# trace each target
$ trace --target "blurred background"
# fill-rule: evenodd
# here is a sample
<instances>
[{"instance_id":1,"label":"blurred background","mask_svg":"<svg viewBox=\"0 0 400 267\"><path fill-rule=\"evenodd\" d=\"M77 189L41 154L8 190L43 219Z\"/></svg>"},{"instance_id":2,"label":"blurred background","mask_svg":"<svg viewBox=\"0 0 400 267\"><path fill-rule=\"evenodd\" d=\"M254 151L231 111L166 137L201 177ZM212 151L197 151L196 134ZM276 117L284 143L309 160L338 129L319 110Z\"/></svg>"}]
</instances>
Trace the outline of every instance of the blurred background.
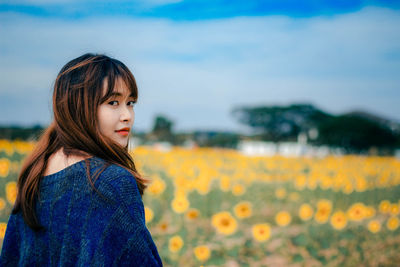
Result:
<instances>
[{"instance_id":1,"label":"blurred background","mask_svg":"<svg viewBox=\"0 0 400 267\"><path fill-rule=\"evenodd\" d=\"M52 120L51 102L52 88L58 72L65 63L87 52L104 53L125 63L133 73L140 88L130 148L141 171L154 179L144 200L148 225L154 237L166 266L326 266L369 264L373 266L395 266L400 259L396 252L400 245L399 229L400 185L400 2L387 0L343 1L208 1L150 0L146 1L0 0L0 178L0 238L4 230L16 193L16 181L20 166L42 132ZM375 252L385 250L384 256Z\"/></svg>"}]
</instances>

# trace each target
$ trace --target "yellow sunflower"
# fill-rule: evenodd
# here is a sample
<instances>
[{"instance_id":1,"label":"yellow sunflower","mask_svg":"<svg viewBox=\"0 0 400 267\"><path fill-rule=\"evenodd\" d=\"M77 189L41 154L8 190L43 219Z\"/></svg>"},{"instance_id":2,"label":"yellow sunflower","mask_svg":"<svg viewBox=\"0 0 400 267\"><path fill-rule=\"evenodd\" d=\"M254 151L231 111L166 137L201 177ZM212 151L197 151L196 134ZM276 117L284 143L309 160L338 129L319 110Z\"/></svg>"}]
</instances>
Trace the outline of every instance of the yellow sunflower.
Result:
<instances>
[{"instance_id":1,"label":"yellow sunflower","mask_svg":"<svg viewBox=\"0 0 400 267\"><path fill-rule=\"evenodd\" d=\"M5 234L7 225L6 223L1 222L0 225L0 239L4 239Z\"/></svg>"},{"instance_id":2,"label":"yellow sunflower","mask_svg":"<svg viewBox=\"0 0 400 267\"><path fill-rule=\"evenodd\" d=\"M177 235L175 235L169 239L169 250L174 253L179 251L183 246L184 243L181 237Z\"/></svg>"},{"instance_id":3,"label":"yellow sunflower","mask_svg":"<svg viewBox=\"0 0 400 267\"><path fill-rule=\"evenodd\" d=\"M237 218L241 219L250 217L252 214L252 206L250 202L244 201L242 202L241 202L234 207L234 212Z\"/></svg>"},{"instance_id":4,"label":"yellow sunflower","mask_svg":"<svg viewBox=\"0 0 400 267\"><path fill-rule=\"evenodd\" d=\"M157 178L153 180L153 181L148 187L146 191L153 195L158 195L162 193L165 189L166 185L164 181L160 178Z\"/></svg>"},{"instance_id":5,"label":"yellow sunflower","mask_svg":"<svg viewBox=\"0 0 400 267\"><path fill-rule=\"evenodd\" d=\"M14 204L15 201L17 196L17 186L16 182L8 182L6 185L5 192L6 190L6 197L9 203Z\"/></svg>"},{"instance_id":6,"label":"yellow sunflower","mask_svg":"<svg viewBox=\"0 0 400 267\"><path fill-rule=\"evenodd\" d=\"M211 219L212 225L216 228L217 232L218 232L225 235L229 235L233 234L236 230L237 228L237 224L236 220L232 217L230 213L226 211L224 211L213 215Z\"/></svg>"},{"instance_id":7,"label":"yellow sunflower","mask_svg":"<svg viewBox=\"0 0 400 267\"><path fill-rule=\"evenodd\" d=\"M0 161L0 177L6 177L9 173L10 165L10 161L6 158L1 158Z\"/></svg>"},{"instance_id":8,"label":"yellow sunflower","mask_svg":"<svg viewBox=\"0 0 400 267\"><path fill-rule=\"evenodd\" d=\"M205 260L209 259L211 252L208 246L202 245L203 246L198 246L194 248L194 253L196 257L199 261L207 261Z\"/></svg>"},{"instance_id":9,"label":"yellow sunflower","mask_svg":"<svg viewBox=\"0 0 400 267\"><path fill-rule=\"evenodd\" d=\"M269 239L271 234L271 229L269 224L263 223L265 224L258 224L254 225L253 224L252 231L253 236L256 241L263 242Z\"/></svg>"},{"instance_id":10,"label":"yellow sunflower","mask_svg":"<svg viewBox=\"0 0 400 267\"><path fill-rule=\"evenodd\" d=\"M189 209L186 213L186 217L191 220L193 220L197 218L198 218L200 213L198 209L191 208L193 209Z\"/></svg>"},{"instance_id":11,"label":"yellow sunflower","mask_svg":"<svg viewBox=\"0 0 400 267\"><path fill-rule=\"evenodd\" d=\"M167 222L164 222L160 223L159 227L162 232L166 232L168 229L168 223Z\"/></svg>"},{"instance_id":12,"label":"yellow sunflower","mask_svg":"<svg viewBox=\"0 0 400 267\"><path fill-rule=\"evenodd\" d=\"M381 226L380 222L376 220L373 220L368 223L368 230L373 233L376 233L380 231L381 227Z\"/></svg>"},{"instance_id":13,"label":"yellow sunflower","mask_svg":"<svg viewBox=\"0 0 400 267\"><path fill-rule=\"evenodd\" d=\"M331 225L337 230L342 230L347 225L347 221L346 214L342 211L336 211L332 216L330 220Z\"/></svg>"},{"instance_id":14,"label":"yellow sunflower","mask_svg":"<svg viewBox=\"0 0 400 267\"><path fill-rule=\"evenodd\" d=\"M367 214L367 210L364 204L359 202L358 202L356 203L355 203L348 209L347 214L349 220L355 221L359 221L363 220L366 216Z\"/></svg>"},{"instance_id":15,"label":"yellow sunflower","mask_svg":"<svg viewBox=\"0 0 400 267\"><path fill-rule=\"evenodd\" d=\"M185 212L188 208L189 206L189 202L185 196L183 196L179 195L174 198L171 204L173 211L177 213L181 213Z\"/></svg>"},{"instance_id":16,"label":"yellow sunflower","mask_svg":"<svg viewBox=\"0 0 400 267\"><path fill-rule=\"evenodd\" d=\"M220 189L225 192L227 192L230 188L231 184L231 180L229 176L223 175L220 179Z\"/></svg>"},{"instance_id":17,"label":"yellow sunflower","mask_svg":"<svg viewBox=\"0 0 400 267\"><path fill-rule=\"evenodd\" d=\"M305 175L300 175L295 178L295 186L297 190L301 190L304 189L307 183L307 179Z\"/></svg>"},{"instance_id":18,"label":"yellow sunflower","mask_svg":"<svg viewBox=\"0 0 400 267\"><path fill-rule=\"evenodd\" d=\"M343 189L342 190L344 193L348 195L352 193L354 189L353 190L353 185L350 183L346 183Z\"/></svg>"},{"instance_id":19,"label":"yellow sunflower","mask_svg":"<svg viewBox=\"0 0 400 267\"><path fill-rule=\"evenodd\" d=\"M398 228L399 224L399 219L397 217L393 216L389 218L386 224L387 228L392 231L396 230Z\"/></svg>"},{"instance_id":20,"label":"yellow sunflower","mask_svg":"<svg viewBox=\"0 0 400 267\"><path fill-rule=\"evenodd\" d=\"M0 140L0 150L1 150L5 151L10 157L14 152L14 148L11 142L10 142L6 140Z\"/></svg>"},{"instance_id":21,"label":"yellow sunflower","mask_svg":"<svg viewBox=\"0 0 400 267\"><path fill-rule=\"evenodd\" d=\"M388 200L382 200L379 205L379 211L382 213L388 213L390 212L391 204Z\"/></svg>"},{"instance_id":22,"label":"yellow sunflower","mask_svg":"<svg viewBox=\"0 0 400 267\"><path fill-rule=\"evenodd\" d=\"M323 176L320 181L320 188L324 190L326 190L332 187L333 182L331 178L328 176Z\"/></svg>"},{"instance_id":23,"label":"yellow sunflower","mask_svg":"<svg viewBox=\"0 0 400 267\"><path fill-rule=\"evenodd\" d=\"M6 205L6 203L4 199L2 198L0 198L0 211L4 209Z\"/></svg>"},{"instance_id":24,"label":"yellow sunflower","mask_svg":"<svg viewBox=\"0 0 400 267\"><path fill-rule=\"evenodd\" d=\"M303 204L300 206L299 213L299 217L304 221L310 220L312 217L314 212L312 207L308 204Z\"/></svg>"},{"instance_id":25,"label":"yellow sunflower","mask_svg":"<svg viewBox=\"0 0 400 267\"><path fill-rule=\"evenodd\" d=\"M201 195L205 195L209 193L210 189L210 182L208 178L199 178L198 182L197 180L194 187L199 194Z\"/></svg>"},{"instance_id":26,"label":"yellow sunflower","mask_svg":"<svg viewBox=\"0 0 400 267\"><path fill-rule=\"evenodd\" d=\"M245 190L244 186L240 184L237 184L233 186L232 189L232 194L236 196L239 196L244 194Z\"/></svg>"},{"instance_id":27,"label":"yellow sunflower","mask_svg":"<svg viewBox=\"0 0 400 267\"><path fill-rule=\"evenodd\" d=\"M391 204L390 209L390 214L393 215L398 215L400 211L399 206L398 204L394 203L395 204Z\"/></svg>"},{"instance_id":28,"label":"yellow sunflower","mask_svg":"<svg viewBox=\"0 0 400 267\"><path fill-rule=\"evenodd\" d=\"M277 213L275 217L275 222L276 220L277 225L282 226L287 226L291 221L291 216L289 212L285 211L281 211Z\"/></svg>"},{"instance_id":29,"label":"yellow sunflower","mask_svg":"<svg viewBox=\"0 0 400 267\"><path fill-rule=\"evenodd\" d=\"M154 215L153 211L148 207L146 205L144 208L145 215L145 219L146 223L148 223L153 219Z\"/></svg>"},{"instance_id":30,"label":"yellow sunflower","mask_svg":"<svg viewBox=\"0 0 400 267\"><path fill-rule=\"evenodd\" d=\"M366 180L363 178L359 178L356 180L356 184L355 188L357 192L363 192L367 189L368 185Z\"/></svg>"},{"instance_id":31,"label":"yellow sunflower","mask_svg":"<svg viewBox=\"0 0 400 267\"><path fill-rule=\"evenodd\" d=\"M375 216L376 212L375 208L371 206L366 206L365 211L365 216L366 218L370 218L374 216Z\"/></svg>"},{"instance_id":32,"label":"yellow sunflower","mask_svg":"<svg viewBox=\"0 0 400 267\"><path fill-rule=\"evenodd\" d=\"M314 217L317 223L318 223L322 224L327 222L331 213L332 207L332 202L328 200L324 199L321 200L317 202L317 210Z\"/></svg>"}]
</instances>

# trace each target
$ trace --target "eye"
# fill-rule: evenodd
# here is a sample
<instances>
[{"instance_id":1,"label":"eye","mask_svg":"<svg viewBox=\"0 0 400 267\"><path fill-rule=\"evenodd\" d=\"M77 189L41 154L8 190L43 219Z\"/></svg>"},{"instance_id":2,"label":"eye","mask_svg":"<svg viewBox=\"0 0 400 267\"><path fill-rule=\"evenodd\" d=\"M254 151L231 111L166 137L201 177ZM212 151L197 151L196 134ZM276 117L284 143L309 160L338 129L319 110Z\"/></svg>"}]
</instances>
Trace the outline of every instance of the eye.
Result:
<instances>
[{"instance_id":1,"label":"eye","mask_svg":"<svg viewBox=\"0 0 400 267\"><path fill-rule=\"evenodd\" d=\"M109 101L108 104L114 106L118 105L118 101Z\"/></svg>"},{"instance_id":2,"label":"eye","mask_svg":"<svg viewBox=\"0 0 400 267\"><path fill-rule=\"evenodd\" d=\"M129 101L128 104L129 106L133 107L136 103L136 101Z\"/></svg>"}]
</instances>

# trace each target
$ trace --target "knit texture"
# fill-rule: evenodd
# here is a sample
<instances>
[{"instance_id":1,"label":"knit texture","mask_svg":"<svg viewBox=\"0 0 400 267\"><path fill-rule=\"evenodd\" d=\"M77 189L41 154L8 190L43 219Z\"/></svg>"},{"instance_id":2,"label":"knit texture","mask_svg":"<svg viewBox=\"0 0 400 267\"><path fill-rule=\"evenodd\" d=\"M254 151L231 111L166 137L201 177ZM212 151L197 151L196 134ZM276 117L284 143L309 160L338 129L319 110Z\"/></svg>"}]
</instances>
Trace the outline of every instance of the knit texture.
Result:
<instances>
[{"instance_id":1,"label":"knit texture","mask_svg":"<svg viewBox=\"0 0 400 267\"><path fill-rule=\"evenodd\" d=\"M0 266L163 266L157 249L145 224L143 204L135 178L125 169L116 165L108 165L95 182L95 187L101 195L94 191L88 181L85 161L80 161L54 174L43 177L40 186L40 193L36 205L36 214L44 230L35 232L26 225L20 212L10 216L7 227L0 259ZM94 174L105 166L105 161L97 157L89 158L90 174Z\"/></svg>"}]
</instances>

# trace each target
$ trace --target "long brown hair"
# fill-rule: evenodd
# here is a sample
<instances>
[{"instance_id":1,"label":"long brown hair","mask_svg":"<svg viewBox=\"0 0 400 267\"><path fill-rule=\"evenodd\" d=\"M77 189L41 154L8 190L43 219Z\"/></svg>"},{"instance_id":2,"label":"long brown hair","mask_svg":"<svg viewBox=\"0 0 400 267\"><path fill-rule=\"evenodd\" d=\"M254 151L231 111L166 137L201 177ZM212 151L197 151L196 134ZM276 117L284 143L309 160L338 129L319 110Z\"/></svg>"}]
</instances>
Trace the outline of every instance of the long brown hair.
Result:
<instances>
[{"instance_id":1,"label":"long brown hair","mask_svg":"<svg viewBox=\"0 0 400 267\"><path fill-rule=\"evenodd\" d=\"M85 54L65 64L59 73L54 84L53 103L54 120L46 130L39 140L33 151L26 159L18 179L18 193L12 214L22 211L23 217L28 226L35 230L42 229L38 221L35 211L35 205L39 192L39 185L46 169L49 157L61 148L67 156L74 155L81 156L90 155L104 159L109 164L116 164L125 168L131 172L136 179L141 196L149 181L143 178L137 171L133 160L128 152L127 146L123 147L100 133L97 117L97 107L112 95L116 81L122 79L134 98L138 98L138 90L134 76L122 62L104 55ZM94 183L100 173L97 173L91 177L88 163L85 159L89 181L94 189ZM103 89L106 84L105 95Z\"/></svg>"}]
</instances>

